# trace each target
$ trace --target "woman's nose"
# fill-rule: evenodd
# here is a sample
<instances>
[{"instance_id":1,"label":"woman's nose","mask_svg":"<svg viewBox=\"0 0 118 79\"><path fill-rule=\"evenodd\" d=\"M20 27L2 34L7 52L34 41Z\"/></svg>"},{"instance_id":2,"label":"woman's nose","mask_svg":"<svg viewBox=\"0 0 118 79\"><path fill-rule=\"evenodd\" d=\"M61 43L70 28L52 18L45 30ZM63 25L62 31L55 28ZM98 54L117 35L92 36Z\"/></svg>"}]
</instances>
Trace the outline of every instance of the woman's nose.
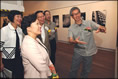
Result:
<instances>
[{"instance_id":1,"label":"woman's nose","mask_svg":"<svg viewBox=\"0 0 118 79\"><path fill-rule=\"evenodd\" d=\"M38 26L41 28L41 25Z\"/></svg>"}]
</instances>

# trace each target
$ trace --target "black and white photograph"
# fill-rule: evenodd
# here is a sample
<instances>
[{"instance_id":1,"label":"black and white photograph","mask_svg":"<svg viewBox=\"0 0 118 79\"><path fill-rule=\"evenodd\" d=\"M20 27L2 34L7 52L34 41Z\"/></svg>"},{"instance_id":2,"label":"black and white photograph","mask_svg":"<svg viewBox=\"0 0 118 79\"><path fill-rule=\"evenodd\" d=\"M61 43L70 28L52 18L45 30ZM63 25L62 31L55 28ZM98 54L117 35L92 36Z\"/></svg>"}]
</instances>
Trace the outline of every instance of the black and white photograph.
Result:
<instances>
[{"instance_id":1,"label":"black and white photograph","mask_svg":"<svg viewBox=\"0 0 118 79\"><path fill-rule=\"evenodd\" d=\"M53 18L53 22L55 22L57 28L58 26L59 28L59 15L54 15Z\"/></svg>"},{"instance_id":2,"label":"black and white photograph","mask_svg":"<svg viewBox=\"0 0 118 79\"><path fill-rule=\"evenodd\" d=\"M86 14L87 13L83 12L81 14L82 19L85 20L86 20Z\"/></svg>"},{"instance_id":3,"label":"black and white photograph","mask_svg":"<svg viewBox=\"0 0 118 79\"><path fill-rule=\"evenodd\" d=\"M64 28L68 28L70 25L70 15L68 14L64 15L63 16L63 26Z\"/></svg>"},{"instance_id":4,"label":"black and white photograph","mask_svg":"<svg viewBox=\"0 0 118 79\"><path fill-rule=\"evenodd\" d=\"M92 20L98 24L102 25L103 26L107 25L106 24L106 10L101 11L97 10L99 11L93 11L92 14Z\"/></svg>"}]
</instances>

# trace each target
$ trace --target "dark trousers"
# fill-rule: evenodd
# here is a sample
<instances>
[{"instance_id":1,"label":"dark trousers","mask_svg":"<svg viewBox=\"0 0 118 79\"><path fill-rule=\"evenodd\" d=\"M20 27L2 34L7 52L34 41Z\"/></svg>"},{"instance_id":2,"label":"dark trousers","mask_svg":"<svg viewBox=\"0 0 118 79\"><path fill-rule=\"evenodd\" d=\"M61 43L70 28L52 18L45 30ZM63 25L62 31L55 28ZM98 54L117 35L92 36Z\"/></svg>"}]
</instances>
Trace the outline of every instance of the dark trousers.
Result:
<instances>
[{"instance_id":1,"label":"dark trousers","mask_svg":"<svg viewBox=\"0 0 118 79\"><path fill-rule=\"evenodd\" d=\"M2 61L4 65L4 67L12 71L12 78L24 78L24 70L22 62L22 59L20 58L16 58L18 59L2 59Z\"/></svg>"},{"instance_id":2,"label":"dark trousers","mask_svg":"<svg viewBox=\"0 0 118 79\"><path fill-rule=\"evenodd\" d=\"M51 54L50 58L53 64L55 64L55 60L56 48L56 39L55 38L51 40L50 41L51 53Z\"/></svg>"},{"instance_id":3,"label":"dark trousers","mask_svg":"<svg viewBox=\"0 0 118 79\"><path fill-rule=\"evenodd\" d=\"M79 67L80 69L80 64L82 61L83 66L82 64L82 71L80 77L81 78L88 78L88 75L91 69L92 61L92 56L82 56L77 53L74 53L73 57L72 58L72 62L71 69L69 75L70 78L77 78Z\"/></svg>"}]
</instances>

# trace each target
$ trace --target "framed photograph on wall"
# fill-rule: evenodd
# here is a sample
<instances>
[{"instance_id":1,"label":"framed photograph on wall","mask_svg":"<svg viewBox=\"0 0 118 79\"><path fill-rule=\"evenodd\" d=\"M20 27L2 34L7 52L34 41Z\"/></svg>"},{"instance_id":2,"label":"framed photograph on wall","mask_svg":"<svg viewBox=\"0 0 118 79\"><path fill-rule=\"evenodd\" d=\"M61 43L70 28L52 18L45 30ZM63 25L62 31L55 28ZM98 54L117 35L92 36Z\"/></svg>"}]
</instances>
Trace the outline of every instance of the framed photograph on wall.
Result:
<instances>
[{"instance_id":1,"label":"framed photograph on wall","mask_svg":"<svg viewBox=\"0 0 118 79\"><path fill-rule=\"evenodd\" d=\"M99 11L93 11L92 14L92 21L96 22L96 23L101 25L104 26L106 25L106 10L101 11L97 10Z\"/></svg>"},{"instance_id":2,"label":"framed photograph on wall","mask_svg":"<svg viewBox=\"0 0 118 79\"><path fill-rule=\"evenodd\" d=\"M86 14L87 13L83 12L81 14L82 19L85 20L86 20Z\"/></svg>"},{"instance_id":3,"label":"framed photograph on wall","mask_svg":"<svg viewBox=\"0 0 118 79\"><path fill-rule=\"evenodd\" d=\"M59 28L59 15L54 15L53 18L53 22L55 22L57 28L58 26Z\"/></svg>"},{"instance_id":4,"label":"framed photograph on wall","mask_svg":"<svg viewBox=\"0 0 118 79\"><path fill-rule=\"evenodd\" d=\"M68 28L70 25L70 15L69 14L65 14L64 16L63 14L63 26L64 28Z\"/></svg>"}]
</instances>

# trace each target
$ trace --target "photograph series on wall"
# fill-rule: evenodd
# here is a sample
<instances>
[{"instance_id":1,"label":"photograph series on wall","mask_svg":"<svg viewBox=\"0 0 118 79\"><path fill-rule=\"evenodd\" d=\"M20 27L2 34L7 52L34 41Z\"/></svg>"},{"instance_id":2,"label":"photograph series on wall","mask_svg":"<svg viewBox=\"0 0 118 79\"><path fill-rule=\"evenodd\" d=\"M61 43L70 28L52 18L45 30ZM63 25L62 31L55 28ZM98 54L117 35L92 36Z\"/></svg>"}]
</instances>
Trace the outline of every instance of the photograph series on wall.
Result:
<instances>
[{"instance_id":1,"label":"photograph series on wall","mask_svg":"<svg viewBox=\"0 0 118 79\"><path fill-rule=\"evenodd\" d=\"M106 10L101 11L97 10L98 11L92 11L92 21L96 22L96 23L101 25L104 26L106 25ZM63 14L62 16L63 28L69 28L71 24L71 16L68 14ZM53 15L53 22L57 23L56 24L56 27L60 28L59 27L59 15ZM82 12L81 15L82 19L85 20L86 20L86 12Z\"/></svg>"}]
</instances>

